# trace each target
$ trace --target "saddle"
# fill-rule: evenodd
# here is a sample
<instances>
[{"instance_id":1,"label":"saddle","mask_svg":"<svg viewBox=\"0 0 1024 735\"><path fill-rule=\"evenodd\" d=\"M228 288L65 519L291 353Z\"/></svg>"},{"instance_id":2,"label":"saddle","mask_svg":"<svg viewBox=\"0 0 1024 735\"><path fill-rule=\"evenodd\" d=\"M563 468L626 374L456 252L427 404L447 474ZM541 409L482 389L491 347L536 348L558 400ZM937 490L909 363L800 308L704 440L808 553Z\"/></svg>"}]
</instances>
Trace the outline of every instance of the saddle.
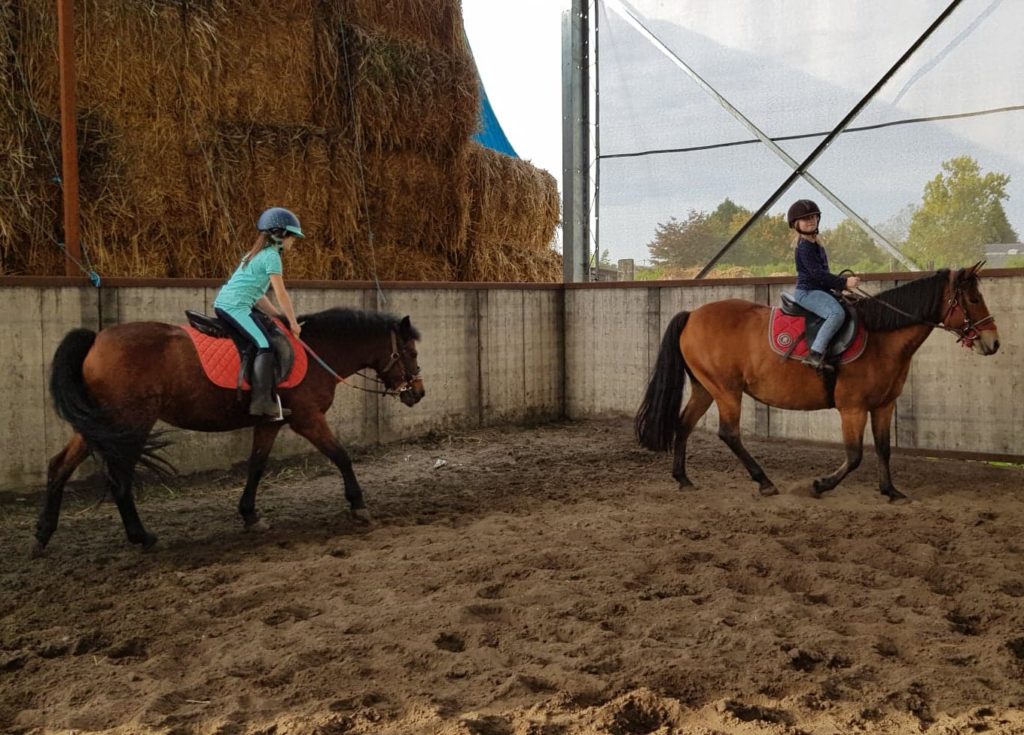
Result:
<instances>
[{"instance_id":1,"label":"saddle","mask_svg":"<svg viewBox=\"0 0 1024 735\"><path fill-rule=\"evenodd\" d=\"M772 309L769 334L771 345L774 351L781 355L795 359L801 359L808 354L809 350L823 323L824 319L798 305L788 293L781 293L782 307ZM840 301L846 315L845 320L828 347L826 355L827 360L845 363L853 361L863 353L867 343L867 331L859 322L856 312L850 304Z\"/></svg>"},{"instance_id":2,"label":"saddle","mask_svg":"<svg viewBox=\"0 0 1024 735\"><path fill-rule=\"evenodd\" d=\"M257 350L248 338L238 333L236 329L219 318L189 310L184 310L189 326L197 332L217 342L210 344L208 339L201 345L197 335L190 334L196 344L203 366L211 380L222 387L234 387L241 391L249 388L253 361ZM297 351L293 345L290 333L285 333L277 321L255 310L252 315L268 336L271 350L275 356L275 386L289 387L300 382L305 373L306 363L304 351ZM225 367L234 372L234 358L238 361L237 376L231 385L224 385ZM224 339L230 339L236 349L227 355L221 346ZM296 364L297 353L300 357L301 365Z\"/></svg>"}]
</instances>

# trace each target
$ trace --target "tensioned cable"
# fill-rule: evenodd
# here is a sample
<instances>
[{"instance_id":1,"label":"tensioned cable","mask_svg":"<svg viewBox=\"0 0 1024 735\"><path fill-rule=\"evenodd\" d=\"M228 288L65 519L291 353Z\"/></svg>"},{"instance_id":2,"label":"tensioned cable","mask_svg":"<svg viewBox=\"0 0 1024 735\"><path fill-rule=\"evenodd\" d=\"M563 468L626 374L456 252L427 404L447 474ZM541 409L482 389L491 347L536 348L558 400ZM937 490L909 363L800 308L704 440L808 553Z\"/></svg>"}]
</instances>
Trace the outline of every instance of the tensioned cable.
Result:
<instances>
[{"instance_id":1,"label":"tensioned cable","mask_svg":"<svg viewBox=\"0 0 1024 735\"><path fill-rule=\"evenodd\" d=\"M793 171L762 205L749 218L729 240L708 262L695 277L698 279L704 278L719 260L750 228L792 185L821 154L875 96L881 89L952 13L961 4L962 0L953 0L949 5L864 96L842 119L838 124Z\"/></svg>"},{"instance_id":2,"label":"tensioned cable","mask_svg":"<svg viewBox=\"0 0 1024 735\"><path fill-rule=\"evenodd\" d=\"M959 119L1024 110L1024 105L1009 106L984 110L926 117L912 118L862 126L850 127L844 130L842 134L875 130L890 127L936 121ZM756 138L743 140L689 147L664 149L656 149L626 153L602 154L597 157L600 159L628 158L662 154L685 153L756 144L762 142ZM828 135L829 131L811 133L797 134L770 138L775 142L805 139L822 137Z\"/></svg>"},{"instance_id":3,"label":"tensioned cable","mask_svg":"<svg viewBox=\"0 0 1024 735\"><path fill-rule=\"evenodd\" d=\"M350 67L350 59L344 22L340 22L339 27L342 43L342 53L345 59L345 70L349 100L349 106L355 138L356 152L356 159L362 198L362 206L368 232L368 239L371 255L371 268L373 279L379 296L386 305L387 299L383 292L378 279L374 243L374 234L369 209L362 155L363 151L361 127L359 123L353 82Z\"/></svg>"}]
</instances>

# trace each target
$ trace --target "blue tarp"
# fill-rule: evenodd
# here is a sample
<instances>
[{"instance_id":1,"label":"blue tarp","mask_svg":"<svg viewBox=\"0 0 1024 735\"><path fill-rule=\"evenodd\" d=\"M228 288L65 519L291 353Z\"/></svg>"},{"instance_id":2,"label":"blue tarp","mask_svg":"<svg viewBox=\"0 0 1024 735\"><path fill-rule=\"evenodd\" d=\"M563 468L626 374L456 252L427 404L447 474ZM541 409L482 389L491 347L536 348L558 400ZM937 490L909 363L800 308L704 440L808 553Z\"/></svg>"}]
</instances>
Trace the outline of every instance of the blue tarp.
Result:
<instances>
[{"instance_id":1,"label":"blue tarp","mask_svg":"<svg viewBox=\"0 0 1024 735\"><path fill-rule=\"evenodd\" d=\"M482 83L480 84L481 110L480 131L474 135L474 140L484 146L504 154L518 158L517 154L505 134L494 112Z\"/></svg>"}]
</instances>

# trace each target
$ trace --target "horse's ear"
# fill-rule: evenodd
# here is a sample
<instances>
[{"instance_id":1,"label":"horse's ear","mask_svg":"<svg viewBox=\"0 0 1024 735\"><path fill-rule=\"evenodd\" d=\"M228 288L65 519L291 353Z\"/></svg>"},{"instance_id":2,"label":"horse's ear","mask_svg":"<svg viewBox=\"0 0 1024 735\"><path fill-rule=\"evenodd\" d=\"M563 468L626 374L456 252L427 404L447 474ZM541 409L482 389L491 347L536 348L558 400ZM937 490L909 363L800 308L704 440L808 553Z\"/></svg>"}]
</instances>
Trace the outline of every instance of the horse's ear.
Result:
<instances>
[{"instance_id":1,"label":"horse's ear","mask_svg":"<svg viewBox=\"0 0 1024 735\"><path fill-rule=\"evenodd\" d=\"M407 314L401 321L399 325L399 330L400 334L405 335L410 334L412 330L410 317Z\"/></svg>"},{"instance_id":2,"label":"horse's ear","mask_svg":"<svg viewBox=\"0 0 1024 735\"><path fill-rule=\"evenodd\" d=\"M984 260L979 260L975 265L971 267L970 272L976 275L981 269L985 265L986 261Z\"/></svg>"}]
</instances>

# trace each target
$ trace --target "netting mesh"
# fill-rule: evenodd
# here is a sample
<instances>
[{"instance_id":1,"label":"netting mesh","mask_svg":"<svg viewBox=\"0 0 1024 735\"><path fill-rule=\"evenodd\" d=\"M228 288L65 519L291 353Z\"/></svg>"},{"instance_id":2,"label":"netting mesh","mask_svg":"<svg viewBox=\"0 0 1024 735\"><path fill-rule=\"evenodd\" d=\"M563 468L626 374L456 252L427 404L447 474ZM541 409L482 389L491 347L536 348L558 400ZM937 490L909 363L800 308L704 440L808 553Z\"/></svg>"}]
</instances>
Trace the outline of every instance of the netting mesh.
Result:
<instances>
[{"instance_id":1,"label":"netting mesh","mask_svg":"<svg viewBox=\"0 0 1024 735\"><path fill-rule=\"evenodd\" d=\"M654 266L654 276L680 277L697 272L794 171L680 66L681 61L796 161L802 161L890 69L949 5L948 0L923 0L913 3L831 0L738 0L728 3L682 3L665 0L603 1L596 6L599 109L597 248L611 259L630 258ZM783 215L793 199L810 197L822 207L822 233L836 266L868 270L905 269L854 222L858 216L906 258L922 268L962 265L986 257L992 265L1024 265L1024 248L1016 242L1024 224L1024 141L1018 132L1024 124L1024 51L1017 37L1024 24L1024 4L1002 0L963 0L808 169L822 189L799 179L719 262L718 275L792 273L791 237Z\"/></svg>"}]
</instances>

